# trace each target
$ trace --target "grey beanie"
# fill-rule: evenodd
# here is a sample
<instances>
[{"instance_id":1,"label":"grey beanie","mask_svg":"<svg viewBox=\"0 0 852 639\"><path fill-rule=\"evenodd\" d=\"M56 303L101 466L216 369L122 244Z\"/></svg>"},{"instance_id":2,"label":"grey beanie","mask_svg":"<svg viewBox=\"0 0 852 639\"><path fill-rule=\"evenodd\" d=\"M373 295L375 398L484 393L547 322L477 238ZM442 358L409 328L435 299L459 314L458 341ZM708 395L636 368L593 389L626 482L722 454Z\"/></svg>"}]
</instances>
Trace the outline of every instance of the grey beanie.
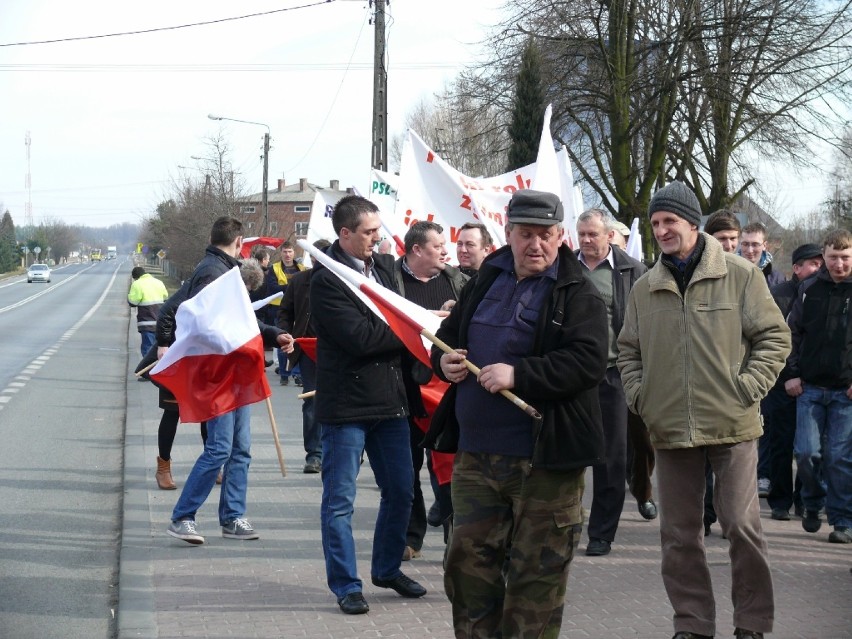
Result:
<instances>
[{"instance_id":1,"label":"grey beanie","mask_svg":"<svg viewBox=\"0 0 852 639\"><path fill-rule=\"evenodd\" d=\"M666 211L676 214L691 224L700 226L701 214L700 205L696 196L690 188L680 181L673 181L656 192L649 203L648 212L649 216L658 211Z\"/></svg>"}]
</instances>

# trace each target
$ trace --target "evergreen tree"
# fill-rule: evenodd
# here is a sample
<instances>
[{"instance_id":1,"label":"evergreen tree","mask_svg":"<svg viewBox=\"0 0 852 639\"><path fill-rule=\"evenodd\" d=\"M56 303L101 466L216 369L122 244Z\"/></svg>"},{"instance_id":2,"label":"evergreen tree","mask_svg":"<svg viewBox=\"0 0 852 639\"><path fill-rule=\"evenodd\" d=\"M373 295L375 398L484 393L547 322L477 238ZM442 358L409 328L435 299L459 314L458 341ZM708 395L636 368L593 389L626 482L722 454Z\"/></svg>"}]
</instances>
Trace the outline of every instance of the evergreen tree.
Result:
<instances>
[{"instance_id":1,"label":"evergreen tree","mask_svg":"<svg viewBox=\"0 0 852 639\"><path fill-rule=\"evenodd\" d=\"M15 269L18 265L18 255L14 223L10 214L7 210L0 221L0 272L7 272Z\"/></svg>"},{"instance_id":2,"label":"evergreen tree","mask_svg":"<svg viewBox=\"0 0 852 639\"><path fill-rule=\"evenodd\" d=\"M508 157L508 171L514 170L536 161L543 122L545 108L544 99L544 90L541 73L541 55L535 42L530 37L522 53L520 67L517 78L511 123L509 129L511 144Z\"/></svg>"}]
</instances>

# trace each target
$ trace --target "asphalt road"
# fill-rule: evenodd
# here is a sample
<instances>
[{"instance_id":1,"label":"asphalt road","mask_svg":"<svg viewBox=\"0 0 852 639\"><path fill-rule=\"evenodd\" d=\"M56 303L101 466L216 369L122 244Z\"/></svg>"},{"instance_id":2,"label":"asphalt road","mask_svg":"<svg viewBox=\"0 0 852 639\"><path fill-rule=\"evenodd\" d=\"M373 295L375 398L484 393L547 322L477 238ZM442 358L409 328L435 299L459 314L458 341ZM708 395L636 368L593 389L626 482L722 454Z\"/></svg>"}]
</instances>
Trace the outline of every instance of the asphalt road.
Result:
<instances>
[{"instance_id":1,"label":"asphalt road","mask_svg":"<svg viewBox=\"0 0 852 639\"><path fill-rule=\"evenodd\" d=\"M0 637L11 639L97 639L114 637L122 494L122 459L126 405L127 328L130 315L126 300L131 264L123 259L92 264L70 265L54 270L51 284L27 284L25 276L0 280L0 433Z\"/></svg>"}]
</instances>

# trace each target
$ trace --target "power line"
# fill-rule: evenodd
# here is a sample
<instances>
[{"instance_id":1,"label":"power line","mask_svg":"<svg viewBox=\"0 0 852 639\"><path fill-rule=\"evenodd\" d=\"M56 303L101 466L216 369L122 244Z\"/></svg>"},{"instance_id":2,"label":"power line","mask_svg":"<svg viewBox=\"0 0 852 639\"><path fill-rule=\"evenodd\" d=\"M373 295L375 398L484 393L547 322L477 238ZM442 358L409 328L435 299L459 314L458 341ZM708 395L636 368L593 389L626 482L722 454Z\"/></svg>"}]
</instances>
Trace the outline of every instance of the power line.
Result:
<instances>
[{"instance_id":1,"label":"power line","mask_svg":"<svg viewBox=\"0 0 852 639\"><path fill-rule=\"evenodd\" d=\"M0 64L0 72L82 72L105 73L149 72L153 73L174 72L276 72L274 73L310 71L320 72L345 70L354 71L372 71L374 62L352 62L350 63L299 63L277 64L116 64ZM441 62L431 61L394 64L394 70L414 70L453 69L459 66L457 62Z\"/></svg>"},{"instance_id":2,"label":"power line","mask_svg":"<svg viewBox=\"0 0 852 639\"><path fill-rule=\"evenodd\" d=\"M292 7L272 10L239 16L186 24L164 27L160 27L142 30L130 31L87 36L71 37L37 41L6 43L0 43L0 47L25 46L79 41L145 34L203 26L241 20L309 8L330 3L336 0L322 0L314 3Z\"/></svg>"}]
</instances>

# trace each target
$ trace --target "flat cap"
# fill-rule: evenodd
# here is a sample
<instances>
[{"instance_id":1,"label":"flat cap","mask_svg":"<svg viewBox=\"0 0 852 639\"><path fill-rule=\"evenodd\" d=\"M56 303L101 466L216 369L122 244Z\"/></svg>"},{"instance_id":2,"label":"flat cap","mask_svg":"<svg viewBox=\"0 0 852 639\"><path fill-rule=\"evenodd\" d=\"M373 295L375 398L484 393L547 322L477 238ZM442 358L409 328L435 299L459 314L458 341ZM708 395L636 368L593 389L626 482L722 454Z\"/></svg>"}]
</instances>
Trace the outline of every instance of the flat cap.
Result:
<instances>
[{"instance_id":1,"label":"flat cap","mask_svg":"<svg viewBox=\"0 0 852 639\"><path fill-rule=\"evenodd\" d=\"M510 200L507 211L508 221L515 224L522 224L550 226L563 222L564 212L563 206L558 196L552 193L528 189L523 189L515 192Z\"/></svg>"},{"instance_id":2,"label":"flat cap","mask_svg":"<svg viewBox=\"0 0 852 639\"><path fill-rule=\"evenodd\" d=\"M792 264L795 264L802 260L804 260L822 256L822 249L816 244L812 243L809 243L798 246L792 253Z\"/></svg>"}]
</instances>

